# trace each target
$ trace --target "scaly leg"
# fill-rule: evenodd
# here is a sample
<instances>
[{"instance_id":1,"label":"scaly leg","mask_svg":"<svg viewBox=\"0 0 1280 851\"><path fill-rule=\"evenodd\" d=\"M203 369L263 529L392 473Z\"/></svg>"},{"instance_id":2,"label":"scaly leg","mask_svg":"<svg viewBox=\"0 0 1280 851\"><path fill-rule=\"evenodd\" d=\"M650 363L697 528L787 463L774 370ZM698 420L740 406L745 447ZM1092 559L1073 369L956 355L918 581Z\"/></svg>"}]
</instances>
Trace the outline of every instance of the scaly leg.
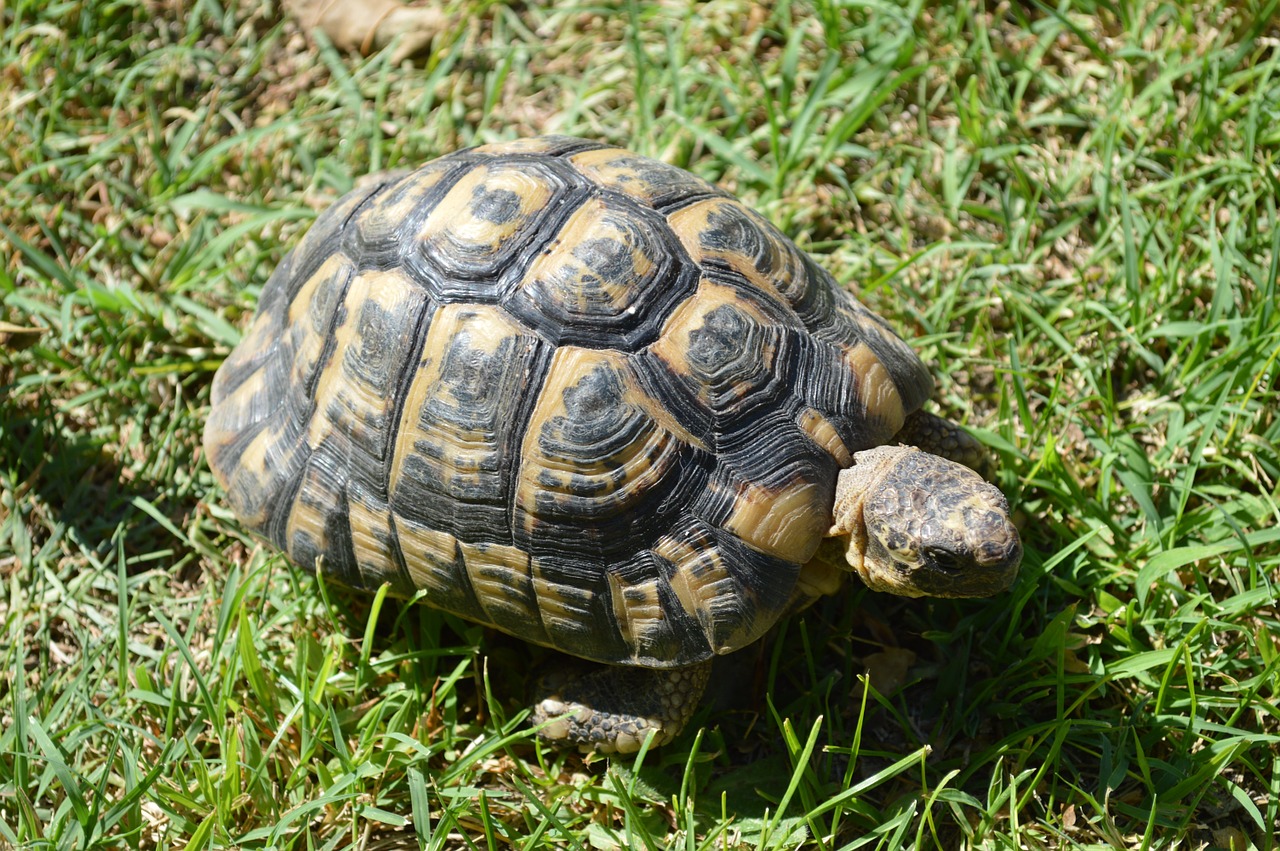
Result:
<instances>
[{"instance_id":1,"label":"scaly leg","mask_svg":"<svg viewBox=\"0 0 1280 851\"><path fill-rule=\"evenodd\" d=\"M995 466L988 449L975 438L956 424L924 411L917 411L907 417L902 428L893 438L894 442L913 446L963 465L977 472L990 482L994 478Z\"/></svg>"},{"instance_id":2,"label":"scaly leg","mask_svg":"<svg viewBox=\"0 0 1280 851\"><path fill-rule=\"evenodd\" d=\"M662 670L617 666L601 667L575 678L564 675L550 675L539 682L539 693L531 721L536 727L551 722L538 732L543 740L558 746L577 745L583 751L593 750L604 753L631 753L638 750L651 730L656 731L652 746L662 745L674 739L689 721L705 688L711 669L711 661L688 667Z\"/></svg>"}]
</instances>

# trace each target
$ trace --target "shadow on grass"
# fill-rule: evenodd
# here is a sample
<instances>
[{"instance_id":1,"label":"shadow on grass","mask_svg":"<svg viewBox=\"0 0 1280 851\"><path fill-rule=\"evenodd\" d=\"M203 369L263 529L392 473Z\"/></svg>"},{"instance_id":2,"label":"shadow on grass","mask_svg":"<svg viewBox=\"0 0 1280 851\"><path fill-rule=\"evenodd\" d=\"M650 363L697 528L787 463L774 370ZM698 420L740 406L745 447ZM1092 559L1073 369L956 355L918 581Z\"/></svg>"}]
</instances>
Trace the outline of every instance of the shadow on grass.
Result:
<instances>
[{"instance_id":1,"label":"shadow on grass","mask_svg":"<svg viewBox=\"0 0 1280 851\"><path fill-rule=\"evenodd\" d=\"M16 502L2 532L25 566L41 556L42 549L65 539L67 543L51 552L55 559L64 549L90 552L103 561L117 547L126 558L172 546L172 534L163 528L160 520L140 507L141 501L149 505L163 504L163 495L151 482L122 467L107 438L91 426L78 424L42 396L34 396L23 406L9 399L0 408L0 475ZM110 433L117 434L117 426L113 423Z\"/></svg>"}]
</instances>

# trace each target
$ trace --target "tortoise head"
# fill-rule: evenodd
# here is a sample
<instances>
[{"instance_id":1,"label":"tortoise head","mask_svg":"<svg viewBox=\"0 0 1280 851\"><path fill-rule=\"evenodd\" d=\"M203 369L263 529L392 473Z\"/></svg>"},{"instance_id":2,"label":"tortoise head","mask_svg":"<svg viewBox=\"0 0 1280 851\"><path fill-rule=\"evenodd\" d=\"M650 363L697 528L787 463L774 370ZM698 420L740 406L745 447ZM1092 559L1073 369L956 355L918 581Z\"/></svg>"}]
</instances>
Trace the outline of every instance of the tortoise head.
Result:
<instances>
[{"instance_id":1,"label":"tortoise head","mask_svg":"<svg viewBox=\"0 0 1280 851\"><path fill-rule=\"evenodd\" d=\"M972 470L957 463L907 446L886 446L854 454L855 465L842 472L837 487L832 535L846 537L846 561L869 588L905 596L962 597L990 596L1006 589L1016 577L1022 554L1020 537L1009 516L1009 506L1003 494Z\"/></svg>"}]
</instances>

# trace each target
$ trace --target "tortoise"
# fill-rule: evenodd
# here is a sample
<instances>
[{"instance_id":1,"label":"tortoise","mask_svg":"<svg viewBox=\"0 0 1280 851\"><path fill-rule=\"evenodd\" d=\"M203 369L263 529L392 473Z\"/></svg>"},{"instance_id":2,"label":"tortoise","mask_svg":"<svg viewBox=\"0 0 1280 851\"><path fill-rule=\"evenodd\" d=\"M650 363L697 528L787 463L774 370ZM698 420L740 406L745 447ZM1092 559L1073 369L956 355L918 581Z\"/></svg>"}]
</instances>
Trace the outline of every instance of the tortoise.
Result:
<instances>
[{"instance_id":1,"label":"tortoise","mask_svg":"<svg viewBox=\"0 0 1280 851\"><path fill-rule=\"evenodd\" d=\"M988 461L976 438L922 408L933 390L930 374L910 346L771 224L723 190L681 169L592 141L549 135L476 147L371 180L325 210L265 284L253 323L215 375L204 443L209 463L237 518L302 566L358 590L380 587L540 645L602 664L578 678L550 677L531 714L543 740L612 753L668 742L686 725L708 680L711 659L756 642L781 617L838 590L850 572L871 588L909 596L967 597L997 594L1014 580L1023 550L1004 496L978 473Z\"/></svg>"}]
</instances>

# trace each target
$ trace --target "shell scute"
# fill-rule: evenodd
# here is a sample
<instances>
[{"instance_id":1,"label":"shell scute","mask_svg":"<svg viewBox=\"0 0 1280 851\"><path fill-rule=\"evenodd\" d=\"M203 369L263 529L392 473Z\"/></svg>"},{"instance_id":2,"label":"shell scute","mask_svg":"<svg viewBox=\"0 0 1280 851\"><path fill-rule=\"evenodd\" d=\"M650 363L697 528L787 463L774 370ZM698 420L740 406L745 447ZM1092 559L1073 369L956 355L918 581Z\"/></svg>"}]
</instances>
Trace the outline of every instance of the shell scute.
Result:
<instances>
[{"instance_id":1,"label":"shell scute","mask_svg":"<svg viewBox=\"0 0 1280 851\"><path fill-rule=\"evenodd\" d=\"M823 279L821 270L809 262L794 244L763 218L734 198L710 198L678 210L669 216L670 225L694 261L706 267L727 269L776 302L785 305L800 324L811 328L825 317L830 307L833 282Z\"/></svg>"},{"instance_id":2,"label":"shell scute","mask_svg":"<svg viewBox=\"0 0 1280 851\"><path fill-rule=\"evenodd\" d=\"M834 492L834 481L839 469L833 458L811 442L784 410L775 410L746 427L727 434L716 453L714 469L705 485L688 506L691 514L709 525L727 531L745 545L757 551L801 563L810 559L825 531Z\"/></svg>"},{"instance_id":3,"label":"shell scute","mask_svg":"<svg viewBox=\"0 0 1280 851\"><path fill-rule=\"evenodd\" d=\"M274 520L269 535L286 552L293 563L311 569L317 569L323 557L322 569L327 575L350 587L363 587L351 543L349 512L346 494L347 479L346 460L334 441L329 442L311 451L294 487L288 490L288 509Z\"/></svg>"},{"instance_id":4,"label":"shell scute","mask_svg":"<svg viewBox=\"0 0 1280 851\"><path fill-rule=\"evenodd\" d=\"M624 357L618 352L562 347L552 360L547 379L525 435L518 478L513 528L517 544L529 547L536 556L558 552L572 553L605 564L628 557L653 531L669 521L673 492L695 484L701 474L696 459L702 451L665 426L654 410L659 404L644 392Z\"/></svg>"},{"instance_id":5,"label":"shell scute","mask_svg":"<svg viewBox=\"0 0 1280 851\"><path fill-rule=\"evenodd\" d=\"M814 330L815 339L835 342L841 350L846 364L860 378L873 361L878 364L892 384L903 410L909 412L919 409L932 393L933 381L929 372L910 346L897 335L884 320L865 307L850 294L842 290L837 293L825 323Z\"/></svg>"},{"instance_id":6,"label":"shell scute","mask_svg":"<svg viewBox=\"0 0 1280 851\"><path fill-rule=\"evenodd\" d=\"M286 510L266 531L298 564L310 565L323 555L327 571L346 584L371 588L387 578L405 587L403 568L390 527L386 488L386 456L394 433L396 392L417 341L417 329L427 305L424 292L395 272L367 272L352 279L340 306L334 307L335 319L325 357L315 378L314 401L305 430L296 443L308 450L295 489L281 488L275 497ZM290 416L290 422L302 422L302 417Z\"/></svg>"},{"instance_id":7,"label":"shell scute","mask_svg":"<svg viewBox=\"0 0 1280 851\"><path fill-rule=\"evenodd\" d=\"M214 404L205 428L205 446L212 469L225 471L223 483L235 512L252 528L264 531L276 525L281 493L289 493L312 449L304 436L314 407L313 382L330 344L330 330L336 311L355 271L352 263L339 253L320 264L298 289L305 297L288 305L274 294L284 291L291 282L286 275L272 276L264 291L275 309L259 311L241 343L216 374L211 394Z\"/></svg>"},{"instance_id":8,"label":"shell scute","mask_svg":"<svg viewBox=\"0 0 1280 851\"><path fill-rule=\"evenodd\" d=\"M348 255L360 257L363 265L389 267L401 261L423 223L449 189L473 165L467 157L442 157L387 184L376 198L376 202L362 205L345 231L344 250Z\"/></svg>"},{"instance_id":9,"label":"shell scute","mask_svg":"<svg viewBox=\"0 0 1280 851\"><path fill-rule=\"evenodd\" d=\"M511 546L486 542L474 543L459 542L459 550L475 599L485 615L479 620L489 625L544 643L549 643L542 622L544 610L535 587L532 562L528 552Z\"/></svg>"},{"instance_id":10,"label":"shell scute","mask_svg":"<svg viewBox=\"0 0 1280 851\"><path fill-rule=\"evenodd\" d=\"M264 289L263 298L258 310L276 309L270 305L297 302L299 290L314 274L316 269L338 255L351 221L366 207L377 207L380 195L395 179L391 176L385 176L360 186L345 195L320 213L292 250L286 262L288 270L279 283L278 295L267 291L272 288L270 280Z\"/></svg>"},{"instance_id":11,"label":"shell scute","mask_svg":"<svg viewBox=\"0 0 1280 851\"><path fill-rule=\"evenodd\" d=\"M791 356L793 330L773 319L760 301L748 297L739 289L704 279L696 294L673 311L650 351L660 365L706 415L701 421L691 412L690 427L720 434L760 407L778 403L781 398L792 393Z\"/></svg>"},{"instance_id":12,"label":"shell scute","mask_svg":"<svg viewBox=\"0 0 1280 851\"><path fill-rule=\"evenodd\" d=\"M672 305L687 296L697 284L698 271L671 236L663 218L655 212L616 198L596 197L587 199L564 223L544 250L536 256L507 305L512 312L557 344L632 349L655 338L661 319Z\"/></svg>"},{"instance_id":13,"label":"shell scute","mask_svg":"<svg viewBox=\"0 0 1280 851\"><path fill-rule=\"evenodd\" d=\"M514 285L523 264L514 261L522 252L539 249L547 231L559 225L558 220L578 205L565 201L572 192L585 192L584 181L565 165L553 159L511 161L496 159L468 168L432 209L413 236L405 260L436 299L443 301L499 301Z\"/></svg>"},{"instance_id":14,"label":"shell scute","mask_svg":"<svg viewBox=\"0 0 1280 851\"><path fill-rule=\"evenodd\" d=\"M470 541L507 539L509 493L524 419L520 400L534 397L546 367L547 345L494 305L450 304L440 308L428 330L404 396L394 452L389 468L391 499L397 512L409 515L420 524L447 531Z\"/></svg>"},{"instance_id":15,"label":"shell scute","mask_svg":"<svg viewBox=\"0 0 1280 851\"><path fill-rule=\"evenodd\" d=\"M375 589L385 582L390 583L397 596L411 596L415 590L395 529L385 494L381 484L372 484L353 478L347 484L347 515L350 532L351 550L359 582L347 582L369 589Z\"/></svg>"},{"instance_id":16,"label":"shell scute","mask_svg":"<svg viewBox=\"0 0 1280 851\"><path fill-rule=\"evenodd\" d=\"M613 622L630 656L638 664L653 667L673 667L698 661L711 655L711 650L698 620L684 608L670 583L673 566L650 550L641 550L628 560L611 564L607 569L608 592L613 608Z\"/></svg>"},{"instance_id":17,"label":"shell scute","mask_svg":"<svg viewBox=\"0 0 1280 851\"><path fill-rule=\"evenodd\" d=\"M394 434L397 390L418 342L418 326L429 306L425 293L397 270L370 271L357 275L351 283L330 336L335 347L315 378L315 410L309 426L309 439L313 448L328 440L349 443L353 461L364 461L355 474L379 481L385 481L384 463L390 442Z\"/></svg>"},{"instance_id":18,"label":"shell scute","mask_svg":"<svg viewBox=\"0 0 1280 851\"><path fill-rule=\"evenodd\" d=\"M585 649L587 658L626 658L627 652L621 636L611 618L612 613L603 574L593 562L579 560L567 555L548 554L533 560L533 582L542 626L551 645L560 648L580 647Z\"/></svg>"},{"instance_id":19,"label":"shell scute","mask_svg":"<svg viewBox=\"0 0 1280 851\"><path fill-rule=\"evenodd\" d=\"M726 196L723 190L680 168L617 148L591 150L572 155L568 159L583 175L604 188L624 194L641 203L660 210L689 199L704 196Z\"/></svg>"},{"instance_id":20,"label":"shell scute","mask_svg":"<svg viewBox=\"0 0 1280 851\"><path fill-rule=\"evenodd\" d=\"M476 622L491 623L491 618L480 605L458 539L449 533L419 522L392 509L392 523L399 548L405 555L405 569L415 589L423 591L429 605Z\"/></svg>"},{"instance_id":21,"label":"shell scute","mask_svg":"<svg viewBox=\"0 0 1280 851\"><path fill-rule=\"evenodd\" d=\"M707 655L728 653L747 645L761 636L783 611L794 587L800 566L751 549L725 530L692 517L686 517L653 545L652 552L672 566L668 582L676 599L687 616L699 624L703 641L691 646L705 646Z\"/></svg>"}]
</instances>

